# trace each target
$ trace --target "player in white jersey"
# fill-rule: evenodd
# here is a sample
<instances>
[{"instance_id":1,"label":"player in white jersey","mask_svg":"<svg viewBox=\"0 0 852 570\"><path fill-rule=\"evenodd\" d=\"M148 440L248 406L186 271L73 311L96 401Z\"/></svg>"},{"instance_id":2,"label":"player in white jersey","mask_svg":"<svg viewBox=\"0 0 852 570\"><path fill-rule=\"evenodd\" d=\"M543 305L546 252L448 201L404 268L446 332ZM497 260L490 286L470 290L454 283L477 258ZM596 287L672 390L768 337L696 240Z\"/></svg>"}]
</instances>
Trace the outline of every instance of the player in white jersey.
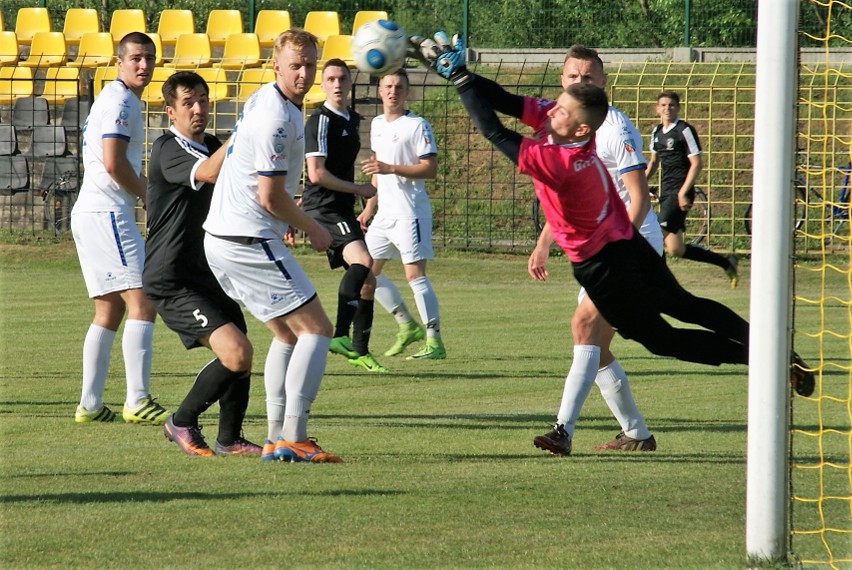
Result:
<instances>
[{"instance_id":1,"label":"player in white jersey","mask_svg":"<svg viewBox=\"0 0 852 570\"><path fill-rule=\"evenodd\" d=\"M321 305L315 289L283 242L289 224L305 232L315 250L324 251L332 244L329 232L297 206L294 197L298 188L304 162L304 119L301 106L305 95L313 84L317 69L317 38L304 30L291 29L281 34L275 42L273 56L274 82L263 86L250 97L233 132L215 188L206 223L205 252L211 269L225 292L270 329L274 337L268 352L264 371L267 405L268 433L261 455L262 460L321 462L341 462L340 458L324 451L306 434L309 413L323 377L333 328Z\"/></svg>"},{"instance_id":2,"label":"player in white jersey","mask_svg":"<svg viewBox=\"0 0 852 570\"><path fill-rule=\"evenodd\" d=\"M366 244L374 261L373 269L377 282L375 297L386 311L393 314L400 327L396 342L384 355L393 356L402 353L408 345L424 337L424 328L414 321L396 286L381 273L386 261L401 257L407 282L413 293L420 317L425 327L426 342L422 349L408 359L443 359L447 355L440 334L439 310L437 297L426 274L427 261L434 258L432 243L432 211L425 185L425 179L434 179L437 174L437 150L429 122L405 109L410 86L406 72L401 69L380 78L379 95L382 101L383 114L375 117L371 125L371 148L374 155L362 162L362 172L373 177L373 186L377 188L377 195L370 199L358 219L364 227L373 219L366 236Z\"/></svg>"},{"instance_id":3,"label":"player in white jersey","mask_svg":"<svg viewBox=\"0 0 852 570\"><path fill-rule=\"evenodd\" d=\"M83 130L83 160L85 171L79 197L73 209L71 226L88 293L94 302L95 316L84 341L82 396L74 417L76 422L113 421L117 415L103 404L102 396L110 359L110 352L119 326L126 313L122 344L126 376L127 392L122 415L126 422L162 425L169 413L150 396L149 390L155 310L143 294L142 275L144 260L144 243L136 223L134 211L137 201L144 203L146 195L146 177L141 173L144 136L144 127L139 96L150 81L155 65L156 51L152 40L143 32L133 32L123 37L117 47L118 78L103 89L94 102Z\"/></svg>"},{"instance_id":4,"label":"player in white jersey","mask_svg":"<svg viewBox=\"0 0 852 570\"><path fill-rule=\"evenodd\" d=\"M609 349L615 332L600 314L590 298L582 293L571 323L574 341L574 357L566 381L555 429L533 440L536 446L558 454L569 454L574 425L569 419L578 416L574 411L582 404L589 389L580 379L589 377L584 372L599 350L600 360L595 382L622 430L614 440L594 448L599 450L652 451L656 449L656 443L634 401L626 374ZM663 236L656 216L651 208L640 135L629 119L616 108L610 107L606 120L596 133L596 151L607 168L627 208L630 219L659 254L663 254ZM603 63L595 50L575 44L569 50L564 61L561 81L563 89L572 83L587 83L605 89L606 79ZM544 281L547 277L546 262L552 240L546 225L528 262L528 271L533 278ZM561 450L563 444L570 447Z\"/></svg>"}]
</instances>

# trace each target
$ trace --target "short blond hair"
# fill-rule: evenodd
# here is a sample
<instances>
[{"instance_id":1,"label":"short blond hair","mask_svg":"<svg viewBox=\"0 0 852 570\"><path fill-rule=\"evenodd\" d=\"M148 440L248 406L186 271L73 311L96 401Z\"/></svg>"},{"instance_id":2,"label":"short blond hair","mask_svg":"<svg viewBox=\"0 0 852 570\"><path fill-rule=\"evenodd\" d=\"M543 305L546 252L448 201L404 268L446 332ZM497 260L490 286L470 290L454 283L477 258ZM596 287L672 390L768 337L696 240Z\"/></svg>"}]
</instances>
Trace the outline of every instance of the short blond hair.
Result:
<instances>
[{"instance_id":1,"label":"short blond hair","mask_svg":"<svg viewBox=\"0 0 852 570\"><path fill-rule=\"evenodd\" d=\"M292 28L281 33L276 39L274 45L274 52L277 56L285 46L290 45L298 49L303 49L309 47L318 48L318 40L315 35L305 30L298 28Z\"/></svg>"}]
</instances>

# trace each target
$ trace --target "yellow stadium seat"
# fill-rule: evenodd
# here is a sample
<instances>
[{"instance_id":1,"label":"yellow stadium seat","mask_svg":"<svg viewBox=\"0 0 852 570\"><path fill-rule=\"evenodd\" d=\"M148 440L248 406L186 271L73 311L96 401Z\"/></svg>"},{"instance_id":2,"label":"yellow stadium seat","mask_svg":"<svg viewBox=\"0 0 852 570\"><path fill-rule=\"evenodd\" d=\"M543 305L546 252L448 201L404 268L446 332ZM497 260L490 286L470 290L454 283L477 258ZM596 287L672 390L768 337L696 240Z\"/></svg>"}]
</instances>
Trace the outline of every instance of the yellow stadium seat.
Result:
<instances>
[{"instance_id":1,"label":"yellow stadium seat","mask_svg":"<svg viewBox=\"0 0 852 570\"><path fill-rule=\"evenodd\" d=\"M253 92L263 85L271 82L275 80L275 73L273 69L269 68L251 68L244 70L241 74L239 82L239 89L237 97L238 101L243 102L247 100Z\"/></svg>"},{"instance_id":2,"label":"yellow stadium seat","mask_svg":"<svg viewBox=\"0 0 852 570\"><path fill-rule=\"evenodd\" d=\"M171 9L166 9L161 12L159 18L157 32L160 36L163 46L171 46L176 45L179 36L185 34L191 34L195 33L194 17L191 10Z\"/></svg>"},{"instance_id":3,"label":"yellow stadium seat","mask_svg":"<svg viewBox=\"0 0 852 570\"><path fill-rule=\"evenodd\" d=\"M139 9L119 9L112 12L110 23L110 32L116 45L126 34L133 32L146 32L146 19L143 11Z\"/></svg>"},{"instance_id":4,"label":"yellow stadium seat","mask_svg":"<svg viewBox=\"0 0 852 570\"><path fill-rule=\"evenodd\" d=\"M20 61L18 65L26 67L37 67L41 68L54 67L65 65L67 57L64 35L60 32L37 32L32 39L29 55L26 60Z\"/></svg>"},{"instance_id":5,"label":"yellow stadium seat","mask_svg":"<svg viewBox=\"0 0 852 570\"><path fill-rule=\"evenodd\" d=\"M0 67L9 66L16 66L19 60L18 44L15 32L11 31L2 31L0 34Z\"/></svg>"},{"instance_id":6,"label":"yellow stadium seat","mask_svg":"<svg viewBox=\"0 0 852 570\"><path fill-rule=\"evenodd\" d=\"M101 66L112 64L114 53L114 47L112 35L108 32L90 32L83 35L79 43L77 54L75 60L68 63L68 67L83 68L95 68Z\"/></svg>"},{"instance_id":7,"label":"yellow stadium seat","mask_svg":"<svg viewBox=\"0 0 852 570\"><path fill-rule=\"evenodd\" d=\"M250 33L238 33L229 35L226 40L222 57L220 61L214 64L214 67L219 67L230 70L240 70L251 67L257 67L261 65L261 48L259 40L256 34Z\"/></svg>"},{"instance_id":8,"label":"yellow stadium seat","mask_svg":"<svg viewBox=\"0 0 852 570\"><path fill-rule=\"evenodd\" d=\"M262 48L272 48L276 39L282 32L291 28L292 26L289 12L284 10L262 10L257 13L254 32L258 37Z\"/></svg>"},{"instance_id":9,"label":"yellow stadium seat","mask_svg":"<svg viewBox=\"0 0 852 570\"><path fill-rule=\"evenodd\" d=\"M163 46L159 34L155 32L151 32L146 34L151 38L154 43L156 52L156 57L155 62L156 66L161 66L164 61Z\"/></svg>"},{"instance_id":10,"label":"yellow stadium seat","mask_svg":"<svg viewBox=\"0 0 852 570\"><path fill-rule=\"evenodd\" d=\"M17 13L15 28L15 32L19 43L25 45L30 45L35 34L39 32L50 32L52 28L47 8L32 7L34 8L20 8Z\"/></svg>"},{"instance_id":11,"label":"yellow stadium seat","mask_svg":"<svg viewBox=\"0 0 852 570\"><path fill-rule=\"evenodd\" d=\"M365 23L373 20L382 19L386 20L389 19L387 11L367 10L363 10L356 13L353 22L351 34L354 35L358 28Z\"/></svg>"},{"instance_id":12,"label":"yellow stadium seat","mask_svg":"<svg viewBox=\"0 0 852 570\"><path fill-rule=\"evenodd\" d=\"M79 69L71 67L56 67L54 68L49 68L46 72L44 83L44 89L40 97L47 99L49 103L56 105L61 104L67 99L80 96L79 87Z\"/></svg>"},{"instance_id":13,"label":"yellow stadium seat","mask_svg":"<svg viewBox=\"0 0 852 570\"><path fill-rule=\"evenodd\" d=\"M95 9L77 8L70 8L66 13L63 28L63 32L67 45L79 45L83 34L100 32L100 25L98 13Z\"/></svg>"},{"instance_id":14,"label":"yellow stadium seat","mask_svg":"<svg viewBox=\"0 0 852 570\"><path fill-rule=\"evenodd\" d=\"M33 69L25 67L2 67L0 70L0 104L9 105L19 98L26 97L32 97L34 93Z\"/></svg>"},{"instance_id":15,"label":"yellow stadium seat","mask_svg":"<svg viewBox=\"0 0 852 570\"><path fill-rule=\"evenodd\" d=\"M188 34L181 34L177 39L175 44L174 55L171 61L164 63L165 67L181 69L195 69L201 67L210 67L212 58L211 47L207 34L201 33L192 33Z\"/></svg>"},{"instance_id":16,"label":"yellow stadium seat","mask_svg":"<svg viewBox=\"0 0 852 570\"><path fill-rule=\"evenodd\" d=\"M351 50L351 45L352 35L332 35L327 38L325 44L322 49L322 54L320 59L319 68L321 70L324 63L330 59L337 58L342 60L350 67L354 66L354 62Z\"/></svg>"},{"instance_id":17,"label":"yellow stadium seat","mask_svg":"<svg viewBox=\"0 0 852 570\"><path fill-rule=\"evenodd\" d=\"M199 68L195 72L202 77L208 85L209 93L208 98L211 104L229 99L229 84L225 70L217 68Z\"/></svg>"},{"instance_id":18,"label":"yellow stadium seat","mask_svg":"<svg viewBox=\"0 0 852 570\"><path fill-rule=\"evenodd\" d=\"M331 35L340 35L340 30L339 17L337 12L331 11L311 11L307 13L304 25L304 29L317 36L319 47L323 46L327 37Z\"/></svg>"},{"instance_id":19,"label":"yellow stadium seat","mask_svg":"<svg viewBox=\"0 0 852 570\"><path fill-rule=\"evenodd\" d=\"M327 98L326 94L323 92L319 83L315 83L309 90L303 101L303 106L307 109L312 109L322 104Z\"/></svg>"},{"instance_id":20,"label":"yellow stadium seat","mask_svg":"<svg viewBox=\"0 0 852 570\"><path fill-rule=\"evenodd\" d=\"M218 47L224 46L228 37L232 34L240 34L244 32L242 16L240 10L234 10L214 9L209 12L206 27L206 32L210 39L211 46Z\"/></svg>"},{"instance_id":21,"label":"yellow stadium seat","mask_svg":"<svg viewBox=\"0 0 852 570\"><path fill-rule=\"evenodd\" d=\"M101 91L105 85L117 78L118 74L117 66L113 65L108 66L96 67L93 78L93 85L94 95L97 96Z\"/></svg>"},{"instance_id":22,"label":"yellow stadium seat","mask_svg":"<svg viewBox=\"0 0 852 570\"><path fill-rule=\"evenodd\" d=\"M140 99L149 106L162 106L164 103L162 92L163 83L177 70L169 68L155 68L152 77L151 81L145 88Z\"/></svg>"}]
</instances>

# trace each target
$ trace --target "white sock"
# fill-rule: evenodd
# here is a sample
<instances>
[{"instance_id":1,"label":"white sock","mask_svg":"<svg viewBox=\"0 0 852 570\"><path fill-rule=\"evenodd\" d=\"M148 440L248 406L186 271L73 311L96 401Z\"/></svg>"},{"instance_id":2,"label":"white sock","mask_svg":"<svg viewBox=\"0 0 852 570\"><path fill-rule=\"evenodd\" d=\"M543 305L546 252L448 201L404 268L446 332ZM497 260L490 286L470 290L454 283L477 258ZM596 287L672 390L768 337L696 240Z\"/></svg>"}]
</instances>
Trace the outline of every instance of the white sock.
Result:
<instances>
[{"instance_id":1,"label":"white sock","mask_svg":"<svg viewBox=\"0 0 852 570\"><path fill-rule=\"evenodd\" d=\"M382 274L376 276L376 288L374 297L385 310L393 315L398 324L404 324L413 320L412 316L404 302L398 289L395 284Z\"/></svg>"},{"instance_id":2,"label":"white sock","mask_svg":"<svg viewBox=\"0 0 852 570\"><path fill-rule=\"evenodd\" d=\"M126 405L133 410L146 398L150 396L150 377L153 348L152 347L154 328L154 322L139 320L125 320L122 342L123 355L125 366L127 388Z\"/></svg>"},{"instance_id":3,"label":"white sock","mask_svg":"<svg viewBox=\"0 0 852 570\"><path fill-rule=\"evenodd\" d=\"M439 316L439 309L437 297L432 287L430 282L426 276L422 276L410 281L409 285L414 295L415 302L422 322L426 324L428 336L433 337L440 337Z\"/></svg>"},{"instance_id":4,"label":"white sock","mask_svg":"<svg viewBox=\"0 0 852 570\"><path fill-rule=\"evenodd\" d=\"M592 345L575 345L573 349L573 360L566 379L561 403L557 417L557 423L564 425L567 435L572 436L583 404L596 377L600 359L600 347Z\"/></svg>"},{"instance_id":5,"label":"white sock","mask_svg":"<svg viewBox=\"0 0 852 570\"><path fill-rule=\"evenodd\" d=\"M267 440L275 442L281 434L284 422L284 413L286 401L285 382L289 362L294 349L294 345L286 344L273 338L267 353L264 369L264 379L268 428Z\"/></svg>"},{"instance_id":6,"label":"white sock","mask_svg":"<svg viewBox=\"0 0 852 570\"><path fill-rule=\"evenodd\" d=\"M599 388L603 397L612 413L619 423L623 432L630 438L641 440L648 439L651 435L646 425L643 417L639 411L632 396L627 376L617 360L613 360L609 365L598 370L595 382Z\"/></svg>"},{"instance_id":7,"label":"white sock","mask_svg":"<svg viewBox=\"0 0 852 570\"><path fill-rule=\"evenodd\" d=\"M83 368L82 391L80 406L90 412L99 410L103 406L102 397L110 361L110 353L117 332L92 324L87 331L83 347Z\"/></svg>"},{"instance_id":8,"label":"white sock","mask_svg":"<svg viewBox=\"0 0 852 570\"><path fill-rule=\"evenodd\" d=\"M325 371L329 345L331 341L330 337L314 334L301 334L297 341L287 370L286 383L286 402L284 420L284 424L281 435L284 440L294 442L304 441L307 437L307 422L311 405L317 393Z\"/></svg>"}]
</instances>

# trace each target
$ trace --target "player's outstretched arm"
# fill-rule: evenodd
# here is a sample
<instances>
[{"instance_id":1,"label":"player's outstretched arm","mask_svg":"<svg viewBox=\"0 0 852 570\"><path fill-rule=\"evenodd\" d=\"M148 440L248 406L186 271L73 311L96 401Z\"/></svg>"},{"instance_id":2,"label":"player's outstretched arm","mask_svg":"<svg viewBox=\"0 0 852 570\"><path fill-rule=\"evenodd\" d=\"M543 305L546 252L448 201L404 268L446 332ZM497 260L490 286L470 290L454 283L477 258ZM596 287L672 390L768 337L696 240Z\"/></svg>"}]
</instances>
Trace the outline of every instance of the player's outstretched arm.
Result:
<instances>
[{"instance_id":1,"label":"player's outstretched arm","mask_svg":"<svg viewBox=\"0 0 852 570\"><path fill-rule=\"evenodd\" d=\"M411 56L446 79L453 81L456 88L461 88L469 82L474 80L480 83L477 93L483 100L488 102L495 111L517 118L521 118L523 111L523 97L509 92L497 83L469 71L466 66L466 46L463 38L459 33L453 36L452 45L444 32L437 32L432 40L416 36L409 38L410 44L414 47L408 52Z\"/></svg>"},{"instance_id":2,"label":"player's outstretched arm","mask_svg":"<svg viewBox=\"0 0 852 570\"><path fill-rule=\"evenodd\" d=\"M463 105L481 134L517 165L522 138L520 134L505 127L496 116L495 97L509 108L520 118L523 105L522 98L510 94L494 83L468 71L466 67L464 42L462 37L456 34L452 47L444 31L434 34L434 41L426 39L420 41L418 45L419 60L429 62L431 68L443 77L453 82L461 98Z\"/></svg>"}]
</instances>

